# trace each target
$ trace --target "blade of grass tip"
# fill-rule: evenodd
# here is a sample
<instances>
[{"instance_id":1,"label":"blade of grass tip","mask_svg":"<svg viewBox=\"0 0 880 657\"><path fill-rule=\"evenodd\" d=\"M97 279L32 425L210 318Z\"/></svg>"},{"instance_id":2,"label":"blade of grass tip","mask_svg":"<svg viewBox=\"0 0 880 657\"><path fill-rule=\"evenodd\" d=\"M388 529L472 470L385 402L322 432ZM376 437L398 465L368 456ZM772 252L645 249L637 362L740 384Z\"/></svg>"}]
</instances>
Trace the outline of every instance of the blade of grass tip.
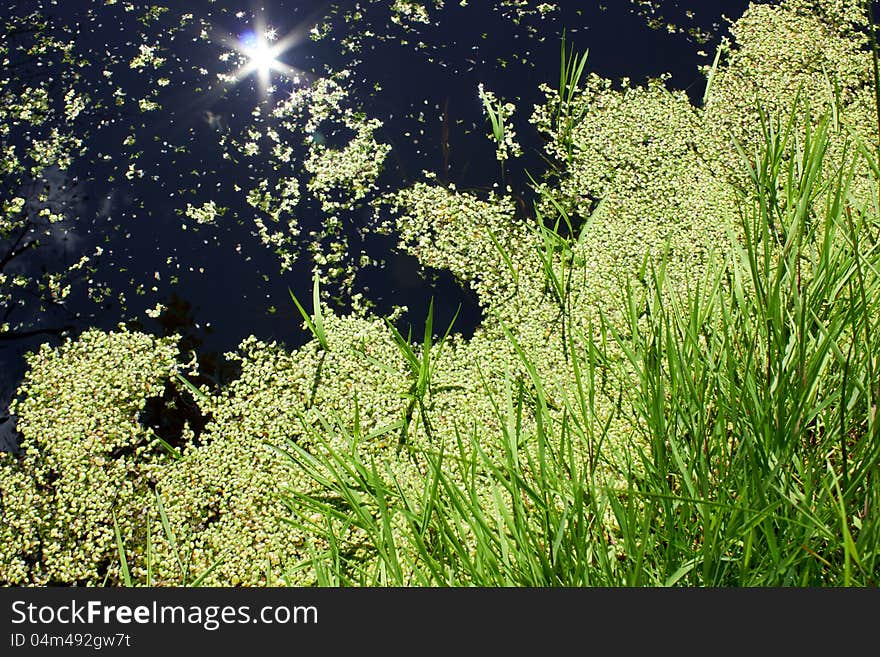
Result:
<instances>
[{"instance_id":1,"label":"blade of grass tip","mask_svg":"<svg viewBox=\"0 0 880 657\"><path fill-rule=\"evenodd\" d=\"M566 531L568 528L568 517L572 508L570 504L565 504L561 517L559 520L552 543L550 555L552 563L555 564L558 562L560 548L566 535Z\"/></svg>"},{"instance_id":2,"label":"blade of grass tip","mask_svg":"<svg viewBox=\"0 0 880 657\"><path fill-rule=\"evenodd\" d=\"M353 350L355 354L363 358L368 362L386 373L390 374L397 377L398 371L387 363L376 358L366 353L366 347L364 343L362 343L359 348Z\"/></svg>"},{"instance_id":3,"label":"blade of grass tip","mask_svg":"<svg viewBox=\"0 0 880 657\"><path fill-rule=\"evenodd\" d=\"M293 301L304 320L309 330L316 339L317 337L317 330L310 315L304 308L290 289L288 288L289 295Z\"/></svg>"},{"instance_id":4,"label":"blade of grass tip","mask_svg":"<svg viewBox=\"0 0 880 657\"><path fill-rule=\"evenodd\" d=\"M722 47L720 44L717 48L715 57L707 78L707 82L702 101L702 105L705 106L708 100L716 72L719 64L722 51Z\"/></svg>"},{"instance_id":5,"label":"blade of grass tip","mask_svg":"<svg viewBox=\"0 0 880 657\"><path fill-rule=\"evenodd\" d=\"M146 527L147 532L146 545L146 587L153 587L153 577L152 573L153 563L153 548L151 530L151 520L150 515L148 512Z\"/></svg>"},{"instance_id":6,"label":"blade of grass tip","mask_svg":"<svg viewBox=\"0 0 880 657\"><path fill-rule=\"evenodd\" d=\"M392 512L386 494L385 484L380 477L374 461L371 459L370 475L372 480L378 511L381 521L381 531L377 536L381 541L380 552L386 565L390 568L394 581L398 585L404 585L403 574L398 557L398 551L392 526Z\"/></svg>"},{"instance_id":7,"label":"blade of grass tip","mask_svg":"<svg viewBox=\"0 0 880 657\"><path fill-rule=\"evenodd\" d=\"M160 517L161 523L174 553L175 558L181 570L181 575L185 574L186 570L180 555L177 541L168 519L160 493L157 488L156 493L157 504Z\"/></svg>"},{"instance_id":8,"label":"blade of grass tip","mask_svg":"<svg viewBox=\"0 0 880 657\"><path fill-rule=\"evenodd\" d=\"M420 361L419 380L419 390L423 393L426 391L430 376L430 371L431 351L433 340L433 326L434 300L431 298L424 328L422 347L422 356Z\"/></svg>"},{"instance_id":9,"label":"blade of grass tip","mask_svg":"<svg viewBox=\"0 0 880 657\"><path fill-rule=\"evenodd\" d=\"M480 97L486 110L492 129L493 135L496 141L500 143L504 142L504 118L502 112L501 103L499 100L499 107L497 111L494 108L490 99L480 86Z\"/></svg>"},{"instance_id":10,"label":"blade of grass tip","mask_svg":"<svg viewBox=\"0 0 880 657\"><path fill-rule=\"evenodd\" d=\"M313 309L314 317L308 313L290 289L288 288L289 295L303 318L309 331L325 351L329 351L329 346L324 328L323 319L320 302L320 283L318 274L315 273L313 283Z\"/></svg>"},{"instance_id":11,"label":"blade of grass tip","mask_svg":"<svg viewBox=\"0 0 880 657\"><path fill-rule=\"evenodd\" d=\"M499 101L498 110L489 109L492 111L492 122L493 134L498 144L503 143L504 139L504 119L503 110Z\"/></svg>"},{"instance_id":12,"label":"blade of grass tip","mask_svg":"<svg viewBox=\"0 0 880 657\"><path fill-rule=\"evenodd\" d=\"M438 508L439 499L438 494L445 450L445 445L441 443L438 453L431 459L436 461L436 467L430 468L433 475L426 488L426 496L422 505L422 515L419 533L420 540L424 538L428 531L431 517Z\"/></svg>"},{"instance_id":13,"label":"blade of grass tip","mask_svg":"<svg viewBox=\"0 0 880 657\"><path fill-rule=\"evenodd\" d=\"M403 420L398 420L390 424L384 425L370 432L365 438L366 441L371 441L382 436L393 432L400 429L403 422Z\"/></svg>"},{"instance_id":14,"label":"blade of grass tip","mask_svg":"<svg viewBox=\"0 0 880 657\"><path fill-rule=\"evenodd\" d=\"M157 444L171 456L175 460L179 460L183 458L183 457L179 450L172 446L167 441L160 437L153 434L153 442Z\"/></svg>"},{"instance_id":15,"label":"blade of grass tip","mask_svg":"<svg viewBox=\"0 0 880 657\"><path fill-rule=\"evenodd\" d=\"M313 277L313 305L314 321L318 339L321 345L325 350L329 351L329 346L326 337L323 320L323 316L320 297L320 277L316 271Z\"/></svg>"},{"instance_id":16,"label":"blade of grass tip","mask_svg":"<svg viewBox=\"0 0 880 657\"><path fill-rule=\"evenodd\" d=\"M695 557L685 562L671 575L667 579L664 583L664 587L672 587L693 570L699 562L699 557Z\"/></svg>"},{"instance_id":17,"label":"blade of grass tip","mask_svg":"<svg viewBox=\"0 0 880 657\"><path fill-rule=\"evenodd\" d=\"M837 504L841 527L844 545L844 586L852 586L852 562L854 562L861 571L862 566L854 540L850 531L842 493L839 484L839 479L836 474L830 459L826 457L826 462L828 470L831 476L836 494L834 497Z\"/></svg>"},{"instance_id":18,"label":"blade of grass tip","mask_svg":"<svg viewBox=\"0 0 880 657\"><path fill-rule=\"evenodd\" d=\"M519 283L519 274L514 266L511 258L507 250L503 248L491 229L492 228L487 227L487 234L494 247L498 252L511 275L515 285L518 289Z\"/></svg>"},{"instance_id":19,"label":"blade of grass tip","mask_svg":"<svg viewBox=\"0 0 880 657\"><path fill-rule=\"evenodd\" d=\"M112 515L117 549L120 562L120 568L123 582L126 587L132 587L132 582L130 574L124 546L115 510Z\"/></svg>"},{"instance_id":20,"label":"blade of grass tip","mask_svg":"<svg viewBox=\"0 0 880 657\"><path fill-rule=\"evenodd\" d=\"M570 235L573 235L573 225L570 219L569 214L553 196L545 189L543 192L542 196L552 204L562 219L565 223Z\"/></svg>"},{"instance_id":21,"label":"blade of grass tip","mask_svg":"<svg viewBox=\"0 0 880 657\"><path fill-rule=\"evenodd\" d=\"M213 564L200 575L195 579L190 582L187 586L192 587L200 587L210 574L214 572L223 562L222 554Z\"/></svg>"},{"instance_id":22,"label":"blade of grass tip","mask_svg":"<svg viewBox=\"0 0 880 657\"><path fill-rule=\"evenodd\" d=\"M406 339L388 318L385 318L385 322L391 332L395 344L407 363L413 375L418 376L421 366L421 361L414 351L410 342L411 333Z\"/></svg>"},{"instance_id":23,"label":"blade of grass tip","mask_svg":"<svg viewBox=\"0 0 880 657\"><path fill-rule=\"evenodd\" d=\"M432 369L436 368L439 358L442 353L444 346L461 311L461 304L459 304L443 335L436 345L436 353L432 359L433 364Z\"/></svg>"},{"instance_id":24,"label":"blade of grass tip","mask_svg":"<svg viewBox=\"0 0 880 657\"><path fill-rule=\"evenodd\" d=\"M533 190L537 191L541 186L532 175L529 171L524 171L529 180L532 186ZM540 212L536 209L536 214L540 217Z\"/></svg>"},{"instance_id":25,"label":"blade of grass tip","mask_svg":"<svg viewBox=\"0 0 880 657\"><path fill-rule=\"evenodd\" d=\"M180 373L176 373L175 378L193 395L194 399L204 401L208 399L208 396L201 390L192 383L184 376Z\"/></svg>"},{"instance_id":26,"label":"blade of grass tip","mask_svg":"<svg viewBox=\"0 0 880 657\"><path fill-rule=\"evenodd\" d=\"M587 62L589 50L579 57L576 54L572 53L573 61L573 72L570 79L568 94L568 104L570 105L573 100L579 88L581 79Z\"/></svg>"},{"instance_id":27,"label":"blade of grass tip","mask_svg":"<svg viewBox=\"0 0 880 657\"><path fill-rule=\"evenodd\" d=\"M506 337L513 347L520 360L525 367L534 386L538 402L542 410L546 415L546 398L541 379L534 364L531 361L521 345L512 332L498 314L494 313ZM539 422L542 414L538 413Z\"/></svg>"}]
</instances>

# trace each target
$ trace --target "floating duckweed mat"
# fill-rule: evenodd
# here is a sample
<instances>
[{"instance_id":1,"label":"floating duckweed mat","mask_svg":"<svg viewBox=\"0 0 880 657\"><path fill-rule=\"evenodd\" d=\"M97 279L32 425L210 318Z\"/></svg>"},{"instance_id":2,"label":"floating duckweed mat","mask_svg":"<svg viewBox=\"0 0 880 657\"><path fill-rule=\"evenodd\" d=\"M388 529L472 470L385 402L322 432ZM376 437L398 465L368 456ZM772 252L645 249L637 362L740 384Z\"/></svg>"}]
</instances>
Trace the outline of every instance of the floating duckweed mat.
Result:
<instances>
[{"instance_id":1,"label":"floating duckweed mat","mask_svg":"<svg viewBox=\"0 0 880 657\"><path fill-rule=\"evenodd\" d=\"M241 374L221 388L198 379L198 360L179 354L173 337L155 337L133 329L89 330L57 347L45 345L32 354L13 409L22 436L21 453L5 455L0 471L0 580L7 584L270 585L877 585L878 349L878 138L874 71L864 3L793 0L750 6L709 68L702 106L659 81L616 84L593 73L569 43L562 45L560 86L542 85L543 102L519 108L485 88L479 94L500 177L516 166L517 147L503 123L518 111L545 140L546 173L533 181L535 201L523 212L520 192L505 184L481 193L444 182L433 171L399 189L381 190L377 182L385 156L378 121L355 109L345 73L319 77L271 110L278 124L258 121L237 136L218 131L240 167L266 148L285 163L289 138L306 148L304 161L239 192L259 215L258 236L292 266L286 249L302 237L293 210L308 193L327 216L326 233L311 235L314 297L296 297L295 311L314 337L298 350L250 336L233 353ZM424 266L447 270L476 293L484 318L471 338L462 337L429 313L410 333L361 302L342 312L320 291L329 285L355 294L346 248L327 246L325 238L346 221L341 214L370 199L370 230L391 236ZM142 421L146 402L170 390L198 410L200 420L162 437ZM394 2L390 10L409 30L430 22L443 3ZM222 206L209 199L179 208L191 231L224 220ZM148 45L129 63L132 68L163 67L162 53ZM343 123L344 144L328 143L320 128L327 119ZM24 205L17 197L4 201L4 231L20 218ZM0 117L7 122L36 120L17 105ZM74 122L81 102L71 96L66 115Z\"/></svg>"}]
</instances>

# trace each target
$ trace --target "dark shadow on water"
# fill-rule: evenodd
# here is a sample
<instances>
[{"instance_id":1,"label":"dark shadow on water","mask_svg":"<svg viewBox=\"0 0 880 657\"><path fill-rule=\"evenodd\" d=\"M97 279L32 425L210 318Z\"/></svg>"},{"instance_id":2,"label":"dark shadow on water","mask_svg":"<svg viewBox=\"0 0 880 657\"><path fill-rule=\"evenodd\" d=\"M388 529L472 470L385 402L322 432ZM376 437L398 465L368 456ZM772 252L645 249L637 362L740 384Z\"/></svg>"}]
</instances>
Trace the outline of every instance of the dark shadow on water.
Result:
<instances>
[{"instance_id":1,"label":"dark shadow on water","mask_svg":"<svg viewBox=\"0 0 880 657\"><path fill-rule=\"evenodd\" d=\"M384 263L377 266L364 267L359 273L359 283L367 296L375 305L372 312L383 317L389 317L398 307L405 306L407 310L400 317L396 325L404 336L411 330L414 339L420 339L430 307L433 302L433 325L435 335L442 335L451 324L451 333L459 334L465 338L471 338L483 319L483 314L475 291L457 279L451 272L423 266L414 256L396 251L392 246L393 238L374 236L368 242L385 242L384 252L389 254ZM371 244L380 253L380 244Z\"/></svg>"},{"instance_id":2,"label":"dark shadow on water","mask_svg":"<svg viewBox=\"0 0 880 657\"><path fill-rule=\"evenodd\" d=\"M177 451L185 447L184 430L187 425L192 432L194 445L200 444L199 438L211 419L210 414L204 414L189 391L182 391L180 386L168 381L162 395L148 398L139 417L140 424Z\"/></svg>"}]
</instances>

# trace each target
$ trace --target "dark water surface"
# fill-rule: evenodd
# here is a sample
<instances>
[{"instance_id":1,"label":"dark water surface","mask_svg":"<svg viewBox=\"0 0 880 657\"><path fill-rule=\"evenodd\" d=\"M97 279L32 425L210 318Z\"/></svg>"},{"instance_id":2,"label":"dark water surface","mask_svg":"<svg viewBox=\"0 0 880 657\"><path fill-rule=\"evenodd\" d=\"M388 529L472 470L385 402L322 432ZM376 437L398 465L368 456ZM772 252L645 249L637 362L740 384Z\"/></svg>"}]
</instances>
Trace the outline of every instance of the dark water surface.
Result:
<instances>
[{"instance_id":1,"label":"dark water surface","mask_svg":"<svg viewBox=\"0 0 880 657\"><path fill-rule=\"evenodd\" d=\"M310 299L312 262L304 250L290 271L280 273L278 258L257 239L243 192L266 176L260 161L232 162L219 137L243 130L266 91L255 73L234 85L215 80L226 45L197 38L205 20L214 34L240 37L262 25L301 37L278 59L301 72L302 81L350 68L357 92L352 102L384 123L376 138L393 146L380 181L382 191L402 188L429 171L462 190L490 190L499 180L499 170L477 87L480 83L518 106L515 125L525 156L508 164L508 181L515 190L527 190L527 171L536 177L542 174L541 141L527 123L532 107L543 99L538 84L557 84L561 35L579 51L589 49L588 70L609 78L639 81L669 73L669 87L686 90L695 103L702 97L705 81L697 66L709 64L728 25L721 15L736 19L748 4L739 0L668 0L652 13L627 0L557 3L561 10L544 19L532 15L515 22L503 3L448 0L442 10L431 9L432 23L409 33L394 24L386 2L226 1L158 2L173 9L155 20L143 18L148 5L140 3L106 5L104 0L67 0L56 2L7 2L0 10L0 20L40 11L60 38L73 41L86 63L77 69L82 87L103 106L83 119L84 154L66 171L50 171L29 188L4 190L4 195L33 196L46 185L51 203L69 216L43 237L39 252L17 260L3 272L30 275L47 266L69 265L100 248L95 271L88 273L63 304L31 304L1 311L15 327L16 335L0 335L0 450L14 445L14 421L5 410L24 371L23 353L93 326L110 329L122 322L156 334L180 333L222 380L222 355L250 334L296 346L307 338L287 290ZM381 264L359 270L355 286L385 315L401 304L409 308L408 319L418 327L433 297L439 326L445 326L461 306L456 329L470 335L481 319L475 296L445 272L424 271L412 257L395 251L394 237L360 236L372 213L370 198L345 218L352 254L364 253ZM231 210L213 225L182 228L181 208L211 200ZM65 64L36 57L16 59L2 76L24 79L55 75ZM129 67L133 44L160 42L168 61L156 71L140 72ZM171 82L157 90L161 108L143 113L115 103L114 90L122 87L130 98L148 97L162 76ZM304 232L320 226L324 215L306 203L299 216ZM281 97L296 85L275 72L271 97ZM347 53L342 44L367 32L378 36L362 39L358 54ZM330 36L315 42L307 36L316 24L328 27ZM159 301L168 309L157 319L145 315ZM361 6L365 19L347 23L346 14ZM195 16L190 25L179 26L183 11ZM128 135L136 136L131 148L121 145ZM0 258L12 247L0 240ZM6 35L11 43L28 36ZM60 75L56 93L65 95Z\"/></svg>"}]
</instances>

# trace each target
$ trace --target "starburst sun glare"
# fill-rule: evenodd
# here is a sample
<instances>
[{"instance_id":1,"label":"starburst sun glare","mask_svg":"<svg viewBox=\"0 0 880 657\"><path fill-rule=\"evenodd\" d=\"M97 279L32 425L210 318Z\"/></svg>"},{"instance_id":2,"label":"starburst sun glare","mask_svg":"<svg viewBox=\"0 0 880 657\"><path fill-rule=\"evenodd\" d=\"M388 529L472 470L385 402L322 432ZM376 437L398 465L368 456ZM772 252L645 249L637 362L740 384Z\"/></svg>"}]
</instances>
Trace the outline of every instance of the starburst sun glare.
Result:
<instances>
[{"instance_id":1,"label":"starburst sun glare","mask_svg":"<svg viewBox=\"0 0 880 657\"><path fill-rule=\"evenodd\" d=\"M270 88L272 73L277 72L294 79L300 72L279 59L289 49L297 44L300 40L299 34L293 33L279 40L277 29L270 27L264 27L258 24L255 30L248 32L236 39L229 38L223 39L246 58L245 62L235 75L236 80L241 80L253 73L257 74L261 87L265 90Z\"/></svg>"},{"instance_id":2,"label":"starburst sun glare","mask_svg":"<svg viewBox=\"0 0 880 657\"><path fill-rule=\"evenodd\" d=\"M274 30L266 30L262 35L250 35L242 40L242 51L250 59L246 72L256 71L262 80L268 80L271 71L279 68L281 64L276 57L281 53L270 43L276 39Z\"/></svg>"}]
</instances>

